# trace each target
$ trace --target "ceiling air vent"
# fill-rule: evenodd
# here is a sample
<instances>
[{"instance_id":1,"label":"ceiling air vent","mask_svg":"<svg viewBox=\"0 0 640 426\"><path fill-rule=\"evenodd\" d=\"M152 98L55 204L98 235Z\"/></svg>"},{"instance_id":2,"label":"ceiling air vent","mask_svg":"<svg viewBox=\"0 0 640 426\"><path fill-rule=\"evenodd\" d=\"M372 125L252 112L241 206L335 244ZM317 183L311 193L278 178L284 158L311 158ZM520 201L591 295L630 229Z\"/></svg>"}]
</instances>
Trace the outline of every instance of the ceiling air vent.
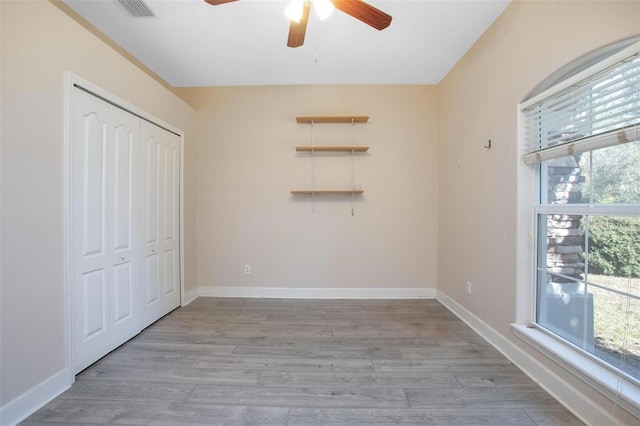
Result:
<instances>
[{"instance_id":1,"label":"ceiling air vent","mask_svg":"<svg viewBox=\"0 0 640 426\"><path fill-rule=\"evenodd\" d=\"M141 0L119 0L119 3L129 12L131 16L136 17L155 17L155 14L151 10L147 4Z\"/></svg>"}]
</instances>

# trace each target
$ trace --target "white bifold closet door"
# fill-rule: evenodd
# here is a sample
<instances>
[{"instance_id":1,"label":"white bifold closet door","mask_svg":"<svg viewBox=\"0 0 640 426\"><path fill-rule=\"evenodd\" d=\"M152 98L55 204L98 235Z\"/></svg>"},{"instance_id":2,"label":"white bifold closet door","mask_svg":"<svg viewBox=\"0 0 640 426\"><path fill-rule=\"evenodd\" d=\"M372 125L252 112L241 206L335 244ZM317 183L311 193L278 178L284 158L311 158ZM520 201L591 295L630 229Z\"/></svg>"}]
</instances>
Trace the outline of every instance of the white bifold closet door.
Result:
<instances>
[{"instance_id":1,"label":"white bifold closet door","mask_svg":"<svg viewBox=\"0 0 640 426\"><path fill-rule=\"evenodd\" d=\"M142 274L143 298L143 323L150 324L176 307L180 303L179 220L179 137L147 121L141 121L141 146L142 200L143 264Z\"/></svg>"},{"instance_id":2,"label":"white bifold closet door","mask_svg":"<svg viewBox=\"0 0 640 426\"><path fill-rule=\"evenodd\" d=\"M179 137L132 114L75 87L73 97L71 206L72 236L74 369L77 373L134 336L157 319L180 305L179 263Z\"/></svg>"}]
</instances>

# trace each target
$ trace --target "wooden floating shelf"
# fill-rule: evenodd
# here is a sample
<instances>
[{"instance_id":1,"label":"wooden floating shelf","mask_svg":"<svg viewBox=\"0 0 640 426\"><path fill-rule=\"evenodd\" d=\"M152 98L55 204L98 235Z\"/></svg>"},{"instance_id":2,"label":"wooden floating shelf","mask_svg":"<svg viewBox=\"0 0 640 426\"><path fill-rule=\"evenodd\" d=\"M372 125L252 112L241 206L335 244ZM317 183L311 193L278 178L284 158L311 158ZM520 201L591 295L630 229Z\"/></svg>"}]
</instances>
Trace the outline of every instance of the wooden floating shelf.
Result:
<instances>
[{"instance_id":1,"label":"wooden floating shelf","mask_svg":"<svg viewBox=\"0 0 640 426\"><path fill-rule=\"evenodd\" d=\"M319 195L342 194L353 194L357 195L365 192L362 190L293 190L290 194L297 195L308 195L315 194Z\"/></svg>"},{"instance_id":2,"label":"wooden floating shelf","mask_svg":"<svg viewBox=\"0 0 640 426\"><path fill-rule=\"evenodd\" d=\"M296 117L297 124L298 123L349 123L353 122L362 123L368 122L369 116L300 116L302 117Z\"/></svg>"},{"instance_id":3,"label":"wooden floating shelf","mask_svg":"<svg viewBox=\"0 0 640 426\"><path fill-rule=\"evenodd\" d=\"M354 146L356 147L347 146L297 146L295 151L302 151L309 152L307 151L326 152L365 152L369 150L369 146Z\"/></svg>"}]
</instances>

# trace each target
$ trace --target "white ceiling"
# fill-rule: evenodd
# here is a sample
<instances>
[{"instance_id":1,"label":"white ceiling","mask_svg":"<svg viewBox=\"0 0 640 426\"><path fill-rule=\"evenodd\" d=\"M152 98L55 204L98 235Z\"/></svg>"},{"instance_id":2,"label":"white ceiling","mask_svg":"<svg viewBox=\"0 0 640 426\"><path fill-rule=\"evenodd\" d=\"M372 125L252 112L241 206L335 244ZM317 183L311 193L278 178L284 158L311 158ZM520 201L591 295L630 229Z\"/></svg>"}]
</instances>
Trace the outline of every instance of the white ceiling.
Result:
<instances>
[{"instance_id":1,"label":"white ceiling","mask_svg":"<svg viewBox=\"0 0 640 426\"><path fill-rule=\"evenodd\" d=\"M144 0L157 17L150 18L134 18L115 0L63 0L66 4L174 87L303 84L437 84L509 4L510 0L372 0L368 2L391 15L393 19L390 27L380 32L337 10L328 19L321 21L311 12L304 45L296 49L286 47L289 23L283 12L289 0L244 0L217 6L208 5L202 0Z\"/></svg>"}]
</instances>

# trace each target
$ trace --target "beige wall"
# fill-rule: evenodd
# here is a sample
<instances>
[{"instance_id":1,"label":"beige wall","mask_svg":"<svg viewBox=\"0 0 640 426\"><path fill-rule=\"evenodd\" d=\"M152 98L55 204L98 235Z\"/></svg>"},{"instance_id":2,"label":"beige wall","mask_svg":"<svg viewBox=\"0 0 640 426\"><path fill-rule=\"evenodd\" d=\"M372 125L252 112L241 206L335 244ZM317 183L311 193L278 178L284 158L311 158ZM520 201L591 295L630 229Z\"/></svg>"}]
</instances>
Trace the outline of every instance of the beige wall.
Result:
<instances>
[{"instance_id":1,"label":"beige wall","mask_svg":"<svg viewBox=\"0 0 640 426\"><path fill-rule=\"evenodd\" d=\"M1 343L1 406L65 368L65 362L64 223L63 177L64 169L64 71L70 71L136 106L185 131L185 187L186 229L185 270L187 286L195 281L195 152L194 147L195 111L47 1L0 1L1 12L2 90L2 188Z\"/></svg>"},{"instance_id":2,"label":"beige wall","mask_svg":"<svg viewBox=\"0 0 640 426\"><path fill-rule=\"evenodd\" d=\"M282 87L207 88L188 89L181 92L198 110L198 284L205 287L396 288L436 288L438 171L437 130L436 88L429 86L288 86ZM370 115L370 123L355 126L355 143L370 146L368 154L358 154L355 163L356 184L361 185L366 193L356 201L355 216L351 216L350 196L318 197L316 214L312 214L310 196L290 196L290 189L310 189L310 157L308 153L295 154L295 145L311 145L311 125L296 124L296 115ZM351 187L350 155L344 154L317 155L318 188ZM350 125L316 125L317 144L350 144ZM252 264L252 275L244 275L244 264Z\"/></svg>"},{"instance_id":3,"label":"beige wall","mask_svg":"<svg viewBox=\"0 0 640 426\"><path fill-rule=\"evenodd\" d=\"M516 166L521 159L517 156L517 104L543 79L570 61L599 47L636 34L640 31L640 2L547 2L519 1L512 4L459 62L438 87L440 119L440 157L439 242L438 285L441 290L507 338L516 343L509 326L516 318L516 248ZM570 383L590 394L590 390L547 360L538 359ZM472 295L465 294L465 281L472 281ZM609 404L591 392L592 397L609 410ZM483 148L490 136L494 144L490 151Z\"/></svg>"}]
</instances>

